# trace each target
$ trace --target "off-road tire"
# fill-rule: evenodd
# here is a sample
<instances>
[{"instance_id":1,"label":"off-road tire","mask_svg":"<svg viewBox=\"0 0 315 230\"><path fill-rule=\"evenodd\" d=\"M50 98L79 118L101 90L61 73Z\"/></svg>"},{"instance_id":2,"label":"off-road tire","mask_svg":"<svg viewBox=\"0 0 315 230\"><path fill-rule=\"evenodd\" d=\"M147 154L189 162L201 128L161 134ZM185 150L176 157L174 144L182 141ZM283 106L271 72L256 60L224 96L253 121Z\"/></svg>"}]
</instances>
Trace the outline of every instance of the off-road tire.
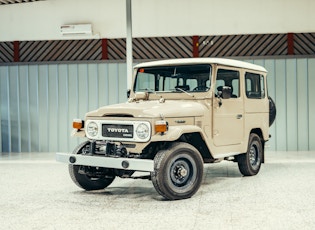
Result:
<instances>
[{"instance_id":1,"label":"off-road tire","mask_svg":"<svg viewBox=\"0 0 315 230\"><path fill-rule=\"evenodd\" d=\"M69 173L71 178L75 184L79 187L84 189L88 191L93 190L98 190L103 189L110 185L116 177L113 175L106 175L106 177L102 176L103 177L90 177L84 174L79 174L80 165L69 165ZM82 149L86 147L85 146L89 144L89 141L86 141L77 146L75 150L74 149L73 154L80 154L82 153Z\"/></svg>"},{"instance_id":2,"label":"off-road tire","mask_svg":"<svg viewBox=\"0 0 315 230\"><path fill-rule=\"evenodd\" d=\"M154 159L154 172L151 172L151 179L154 186L157 192L165 198L169 200L174 200L190 198L192 196L197 192L201 184L203 177L203 160L199 152L196 148L189 144L180 142L177 142L170 145L168 149L164 150L160 150L156 155Z\"/></svg>"},{"instance_id":3,"label":"off-road tire","mask_svg":"<svg viewBox=\"0 0 315 230\"><path fill-rule=\"evenodd\" d=\"M259 172L263 158L263 148L262 143L260 138L257 134L251 133L249 138L248 149L246 153L237 156L237 160L239 169L241 173L245 176L251 176L255 175Z\"/></svg>"}]
</instances>

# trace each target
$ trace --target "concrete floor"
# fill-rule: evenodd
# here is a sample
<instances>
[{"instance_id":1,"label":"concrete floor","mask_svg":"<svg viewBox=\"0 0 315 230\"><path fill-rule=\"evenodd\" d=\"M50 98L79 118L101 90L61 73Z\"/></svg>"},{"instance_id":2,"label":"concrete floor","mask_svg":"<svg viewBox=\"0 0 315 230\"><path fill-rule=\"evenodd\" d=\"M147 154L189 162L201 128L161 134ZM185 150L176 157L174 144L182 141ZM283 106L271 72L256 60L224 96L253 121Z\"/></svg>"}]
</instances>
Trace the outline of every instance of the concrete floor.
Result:
<instances>
[{"instance_id":1,"label":"concrete floor","mask_svg":"<svg viewBox=\"0 0 315 230\"><path fill-rule=\"evenodd\" d=\"M0 229L144 229L255 229L315 229L315 152L267 152L266 161L258 175L253 177L242 177L238 170L237 164L230 162L223 162L216 164L205 165L205 173L202 185L198 192L191 199L176 201L165 201L155 190L151 182L147 180L117 179L107 189L93 192L86 192L77 187L71 180L68 173L67 165L55 162L53 153L0 154Z\"/></svg>"}]
</instances>

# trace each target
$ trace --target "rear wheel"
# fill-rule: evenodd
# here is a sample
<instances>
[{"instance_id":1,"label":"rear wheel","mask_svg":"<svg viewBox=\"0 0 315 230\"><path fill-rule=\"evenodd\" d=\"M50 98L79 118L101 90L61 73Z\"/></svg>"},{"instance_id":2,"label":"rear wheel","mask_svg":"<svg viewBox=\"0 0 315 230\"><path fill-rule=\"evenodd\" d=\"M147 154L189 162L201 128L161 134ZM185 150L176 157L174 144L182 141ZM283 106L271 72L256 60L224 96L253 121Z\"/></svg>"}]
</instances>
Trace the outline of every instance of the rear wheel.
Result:
<instances>
[{"instance_id":1,"label":"rear wheel","mask_svg":"<svg viewBox=\"0 0 315 230\"><path fill-rule=\"evenodd\" d=\"M263 154L263 150L262 143L260 137L256 134L252 133L249 138L248 149L246 153L237 156L237 160L239 169L241 173L245 176L251 176L256 175L259 171L261 166Z\"/></svg>"},{"instance_id":2,"label":"rear wheel","mask_svg":"<svg viewBox=\"0 0 315 230\"><path fill-rule=\"evenodd\" d=\"M151 178L154 186L158 193L167 199L172 200L183 199L188 198L195 194L198 190L201 184L203 175L203 160L198 150L189 144L185 143L174 143L166 150L162 150L158 152L154 159L154 172L151 173Z\"/></svg>"},{"instance_id":3,"label":"rear wheel","mask_svg":"<svg viewBox=\"0 0 315 230\"><path fill-rule=\"evenodd\" d=\"M115 179L115 175L113 173L111 169L85 166L77 165L69 165L69 172L70 176L73 181L77 186L86 190L96 190L103 189L110 185L113 181ZM81 154L85 152L89 149L89 141L88 141L81 143L73 152L73 154Z\"/></svg>"}]
</instances>

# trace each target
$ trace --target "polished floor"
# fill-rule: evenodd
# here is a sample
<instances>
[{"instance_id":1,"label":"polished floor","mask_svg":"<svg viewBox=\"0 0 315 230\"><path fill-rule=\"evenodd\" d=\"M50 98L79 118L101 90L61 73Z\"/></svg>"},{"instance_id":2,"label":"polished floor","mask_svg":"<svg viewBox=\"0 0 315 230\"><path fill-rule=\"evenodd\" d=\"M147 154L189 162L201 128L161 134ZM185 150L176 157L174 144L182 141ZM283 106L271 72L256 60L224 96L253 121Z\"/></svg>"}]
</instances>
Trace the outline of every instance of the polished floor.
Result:
<instances>
[{"instance_id":1,"label":"polished floor","mask_svg":"<svg viewBox=\"0 0 315 230\"><path fill-rule=\"evenodd\" d=\"M315 229L315 152L267 152L266 161L258 175L253 177L242 177L238 170L237 164L230 162L223 162L215 164L205 165L205 174L201 188L192 198L178 201L165 201L155 190L151 182L147 180L117 179L105 190L90 192L83 191L72 182L68 174L67 165L55 162L53 153L40 153L0 154L0 229L143 229L225 229Z\"/></svg>"}]
</instances>

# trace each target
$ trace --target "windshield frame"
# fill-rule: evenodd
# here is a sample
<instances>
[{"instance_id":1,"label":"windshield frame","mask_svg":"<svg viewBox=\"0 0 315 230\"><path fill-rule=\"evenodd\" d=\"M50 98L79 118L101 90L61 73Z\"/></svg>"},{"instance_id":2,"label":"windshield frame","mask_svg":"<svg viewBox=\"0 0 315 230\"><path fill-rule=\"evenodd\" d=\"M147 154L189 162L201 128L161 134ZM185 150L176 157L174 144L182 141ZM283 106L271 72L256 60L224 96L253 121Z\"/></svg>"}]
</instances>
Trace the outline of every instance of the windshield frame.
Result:
<instances>
[{"instance_id":1,"label":"windshield frame","mask_svg":"<svg viewBox=\"0 0 315 230\"><path fill-rule=\"evenodd\" d=\"M142 92L146 92L149 94L186 94L191 96L196 93L200 95L201 94L208 93L210 90L212 81L213 67L210 63L200 63L188 64L184 64L153 66L142 67L135 69L135 75L133 87L133 93ZM147 81L139 82L139 78L143 73L143 77L147 78L152 77L151 81Z\"/></svg>"}]
</instances>

